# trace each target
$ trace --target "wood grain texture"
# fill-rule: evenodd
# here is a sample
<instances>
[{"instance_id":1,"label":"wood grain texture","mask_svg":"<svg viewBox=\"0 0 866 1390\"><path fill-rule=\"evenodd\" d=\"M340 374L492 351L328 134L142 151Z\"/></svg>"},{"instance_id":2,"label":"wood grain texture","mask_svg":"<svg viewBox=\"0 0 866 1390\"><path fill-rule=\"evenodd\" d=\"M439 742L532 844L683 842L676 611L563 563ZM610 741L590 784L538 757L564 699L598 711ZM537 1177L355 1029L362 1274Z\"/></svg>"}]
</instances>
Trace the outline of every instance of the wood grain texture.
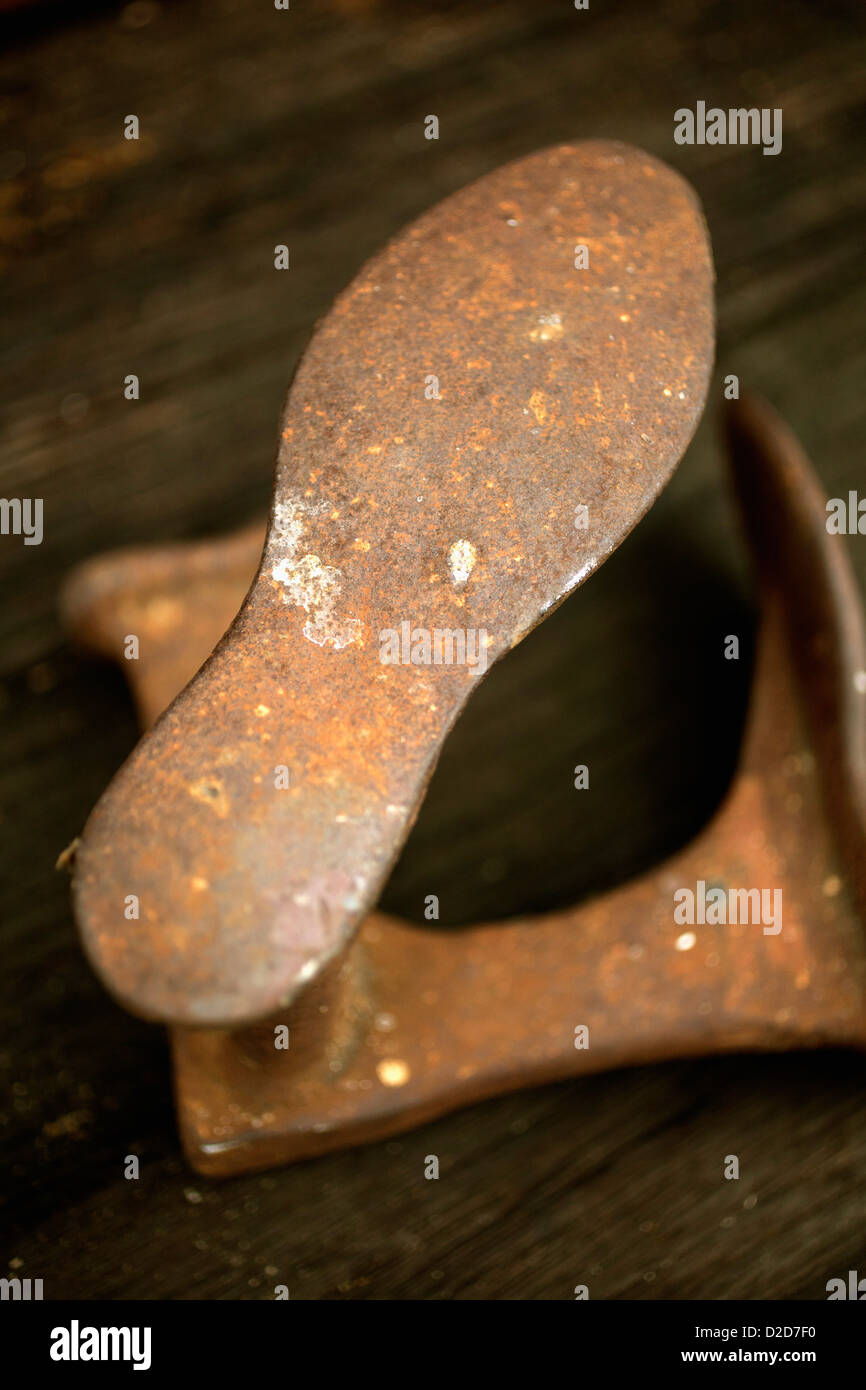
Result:
<instances>
[{"instance_id":1,"label":"wood grain texture","mask_svg":"<svg viewBox=\"0 0 866 1390\"><path fill-rule=\"evenodd\" d=\"M235 1L139 4L91 7L59 27L58 10L11 19L0 65L0 441L0 495L45 497L45 540L39 548L0 538L4 601L0 610L3 989L4 1268L45 1280L46 1297L265 1298L283 1281L294 1298L566 1299L584 1282L594 1298L823 1298L826 1279L866 1265L864 1059L849 1054L715 1060L624 1072L490 1102L390 1143L216 1186L192 1177L178 1156L164 1036L116 1010L91 977L76 944L65 879L52 866L136 737L132 709L119 674L67 648L56 615L57 584L77 560L123 543L209 535L265 510L281 398L311 325L368 255L414 214L496 164L557 140L601 136L639 143L686 174L705 203L718 268L719 372L707 419L663 500L605 568L484 682L448 744L427 801L382 902L419 921L426 893L438 893L447 924L560 905L628 877L683 842L717 805L733 766L748 690L751 587L714 430L727 371L767 394L800 435L830 496L865 488L863 462L864 18L857 4L599 4L579 13L564 3L335 3L280 12ZM784 109L784 150L673 145L673 110L696 102ZM727 632L746 640L740 664L719 659ZM851 538L850 554L866 593L866 539ZM572 791L574 763L590 764L591 794ZM124 114L141 118L138 146L120 139ZM275 243L291 245L292 271L273 270ZM122 1179L127 1153L142 1156L141 1181ZM722 1180L727 1153L740 1155L741 1181ZM141 401L125 402L121 382L140 374ZM440 1156L440 1181L423 1180L424 1155ZM423 140L426 114L440 116L440 141Z\"/></svg>"}]
</instances>

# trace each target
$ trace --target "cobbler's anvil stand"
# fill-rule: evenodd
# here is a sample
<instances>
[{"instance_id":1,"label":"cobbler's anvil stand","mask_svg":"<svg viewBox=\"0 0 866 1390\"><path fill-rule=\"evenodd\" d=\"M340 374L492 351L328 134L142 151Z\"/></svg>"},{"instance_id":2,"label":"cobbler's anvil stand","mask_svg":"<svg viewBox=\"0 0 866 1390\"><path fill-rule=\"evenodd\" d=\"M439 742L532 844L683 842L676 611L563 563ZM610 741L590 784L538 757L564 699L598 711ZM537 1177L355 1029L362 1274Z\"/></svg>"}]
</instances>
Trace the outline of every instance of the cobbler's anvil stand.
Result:
<instances>
[{"instance_id":1,"label":"cobbler's anvil stand","mask_svg":"<svg viewBox=\"0 0 866 1390\"><path fill-rule=\"evenodd\" d=\"M127 632L140 638L132 675L147 732L91 811L75 854L73 896L82 943L103 982L131 1011L172 1026L181 1130L191 1161L205 1173L233 1173L384 1135L497 1091L624 1063L725 1049L866 1043L863 851L866 838L866 659L860 606L839 538L826 534L823 500L795 443L764 406L743 402L731 411L731 457L762 585L763 618L751 714L739 770L721 809L695 843L642 879L567 912L450 932L420 931L370 910L405 838L440 750L480 671L459 663L414 666L377 661L376 638L410 618L423 631L486 632L486 666L505 654L605 561L649 509L681 459L704 408L714 353L713 265L707 228L695 193L675 171L645 152L612 141L555 145L495 170L446 199L394 237L335 300L297 364L282 417L269 526L259 561L259 535L110 557L85 567L66 595L67 620L81 638L117 659ZM703 883L730 890L782 890L784 930L771 936L752 920L711 932L681 930L673 894ZM433 402L419 389L428 363L440 367L444 392ZM274 762L297 779L277 790Z\"/></svg>"},{"instance_id":2,"label":"cobbler's anvil stand","mask_svg":"<svg viewBox=\"0 0 866 1390\"><path fill-rule=\"evenodd\" d=\"M348 949L283 1015L240 1031L176 1028L172 1032L180 1127L189 1161L204 1174L229 1175L379 1138L494 1093L615 1066L724 1051L866 1045L866 643L861 603L841 538L827 534L825 501L797 442L765 403L751 398L726 405L732 472L760 582L762 615L750 712L738 772L715 818L687 848L640 879L570 911L443 933L371 913ZM259 554L262 533L255 528L227 540L109 557L85 567L66 593L67 620L79 640L116 659L126 632L141 634L143 657L128 666L144 724L151 723L211 649L241 601ZM753 923L689 930L674 924L674 892L698 883L783 890L783 930L774 936ZM281 1024L289 1029L289 1050L274 1045Z\"/></svg>"}]
</instances>

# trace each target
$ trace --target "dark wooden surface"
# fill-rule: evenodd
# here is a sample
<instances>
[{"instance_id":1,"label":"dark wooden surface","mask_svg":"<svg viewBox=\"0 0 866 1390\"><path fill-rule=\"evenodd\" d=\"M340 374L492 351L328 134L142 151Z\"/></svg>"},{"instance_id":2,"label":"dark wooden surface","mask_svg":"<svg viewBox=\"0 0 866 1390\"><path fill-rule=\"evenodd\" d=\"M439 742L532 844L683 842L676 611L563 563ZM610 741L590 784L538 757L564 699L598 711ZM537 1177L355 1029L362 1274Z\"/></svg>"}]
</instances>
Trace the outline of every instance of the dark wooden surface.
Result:
<instances>
[{"instance_id":1,"label":"dark wooden surface","mask_svg":"<svg viewBox=\"0 0 866 1390\"><path fill-rule=\"evenodd\" d=\"M13 19L0 65L0 245L2 336L1 495L45 497L45 540L40 548L2 537L2 882L3 1270L44 1278L46 1297L264 1298L286 1282L293 1298L566 1298L583 1282L595 1298L823 1298L826 1279L866 1266L864 1058L848 1054L714 1060L628 1071L496 1100L385 1144L219 1185L194 1178L178 1155L164 1035L116 1010L93 980L77 948L65 879L52 865L137 735L121 675L67 648L56 615L57 584L77 560L127 542L209 535L263 511L279 409L293 363L316 317L380 241L433 201L506 159L561 139L608 135L644 145L691 177L706 206L718 267L719 365L765 393L798 430L830 495L863 488L864 18L858 3L601 3L582 14L561 3L299 3L286 14L240 0L139 4ZM419 919L425 893L438 892L448 924L556 905L620 881L681 843L717 805L733 766L747 696L752 600L748 568L730 506L714 427L722 405L719 375L705 423L665 498L605 569L487 680L448 746L420 819L384 898L387 906ZM783 108L784 151L673 145L673 110L695 103ZM719 666L720 635L741 632L745 659ZM592 793L572 792L574 762L591 764ZM866 539L852 538L851 555L866 591ZM291 245L292 271L273 270L275 243ZM138 145L119 138L127 113L142 121ZM141 401L123 401L122 379L140 374ZM123 1180L124 1155L141 1155L141 1180ZM727 1153L740 1155L741 1181L722 1180ZM423 1180L424 1155L440 1156L441 1180ZM439 143L422 138L427 113L441 118Z\"/></svg>"}]
</instances>

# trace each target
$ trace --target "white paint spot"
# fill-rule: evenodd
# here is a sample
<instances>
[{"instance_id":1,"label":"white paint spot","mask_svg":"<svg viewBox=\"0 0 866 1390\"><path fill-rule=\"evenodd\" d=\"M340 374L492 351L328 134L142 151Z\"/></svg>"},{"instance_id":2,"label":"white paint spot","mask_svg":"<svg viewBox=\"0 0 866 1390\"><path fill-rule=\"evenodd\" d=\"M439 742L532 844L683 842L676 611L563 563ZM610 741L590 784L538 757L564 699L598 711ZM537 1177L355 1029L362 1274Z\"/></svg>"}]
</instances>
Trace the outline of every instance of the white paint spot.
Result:
<instances>
[{"instance_id":1,"label":"white paint spot","mask_svg":"<svg viewBox=\"0 0 866 1390\"><path fill-rule=\"evenodd\" d=\"M453 582L461 585L467 581L476 563L477 557L476 547L469 541L461 539L454 542L450 548L448 560Z\"/></svg>"},{"instance_id":2,"label":"white paint spot","mask_svg":"<svg viewBox=\"0 0 866 1390\"><path fill-rule=\"evenodd\" d=\"M304 637L319 646L331 646L337 651L361 639L361 622L356 619L341 620L337 616L335 610L336 601L342 590L340 570L325 564L314 554L297 555L306 517L319 514L326 509L326 503L308 503L302 498L290 496L276 506L269 545L273 560L271 576L284 587L284 602L304 609L308 616L303 628Z\"/></svg>"},{"instance_id":3,"label":"white paint spot","mask_svg":"<svg viewBox=\"0 0 866 1390\"><path fill-rule=\"evenodd\" d=\"M691 949L696 945L697 938L695 932L686 932L679 936L674 944L677 951L686 951Z\"/></svg>"},{"instance_id":4,"label":"white paint spot","mask_svg":"<svg viewBox=\"0 0 866 1390\"><path fill-rule=\"evenodd\" d=\"M304 519L306 515L315 515L319 509L315 504L309 504L299 497L288 496L284 501L276 503L272 525L271 544L280 546L288 554L294 556L304 528Z\"/></svg>"}]
</instances>

